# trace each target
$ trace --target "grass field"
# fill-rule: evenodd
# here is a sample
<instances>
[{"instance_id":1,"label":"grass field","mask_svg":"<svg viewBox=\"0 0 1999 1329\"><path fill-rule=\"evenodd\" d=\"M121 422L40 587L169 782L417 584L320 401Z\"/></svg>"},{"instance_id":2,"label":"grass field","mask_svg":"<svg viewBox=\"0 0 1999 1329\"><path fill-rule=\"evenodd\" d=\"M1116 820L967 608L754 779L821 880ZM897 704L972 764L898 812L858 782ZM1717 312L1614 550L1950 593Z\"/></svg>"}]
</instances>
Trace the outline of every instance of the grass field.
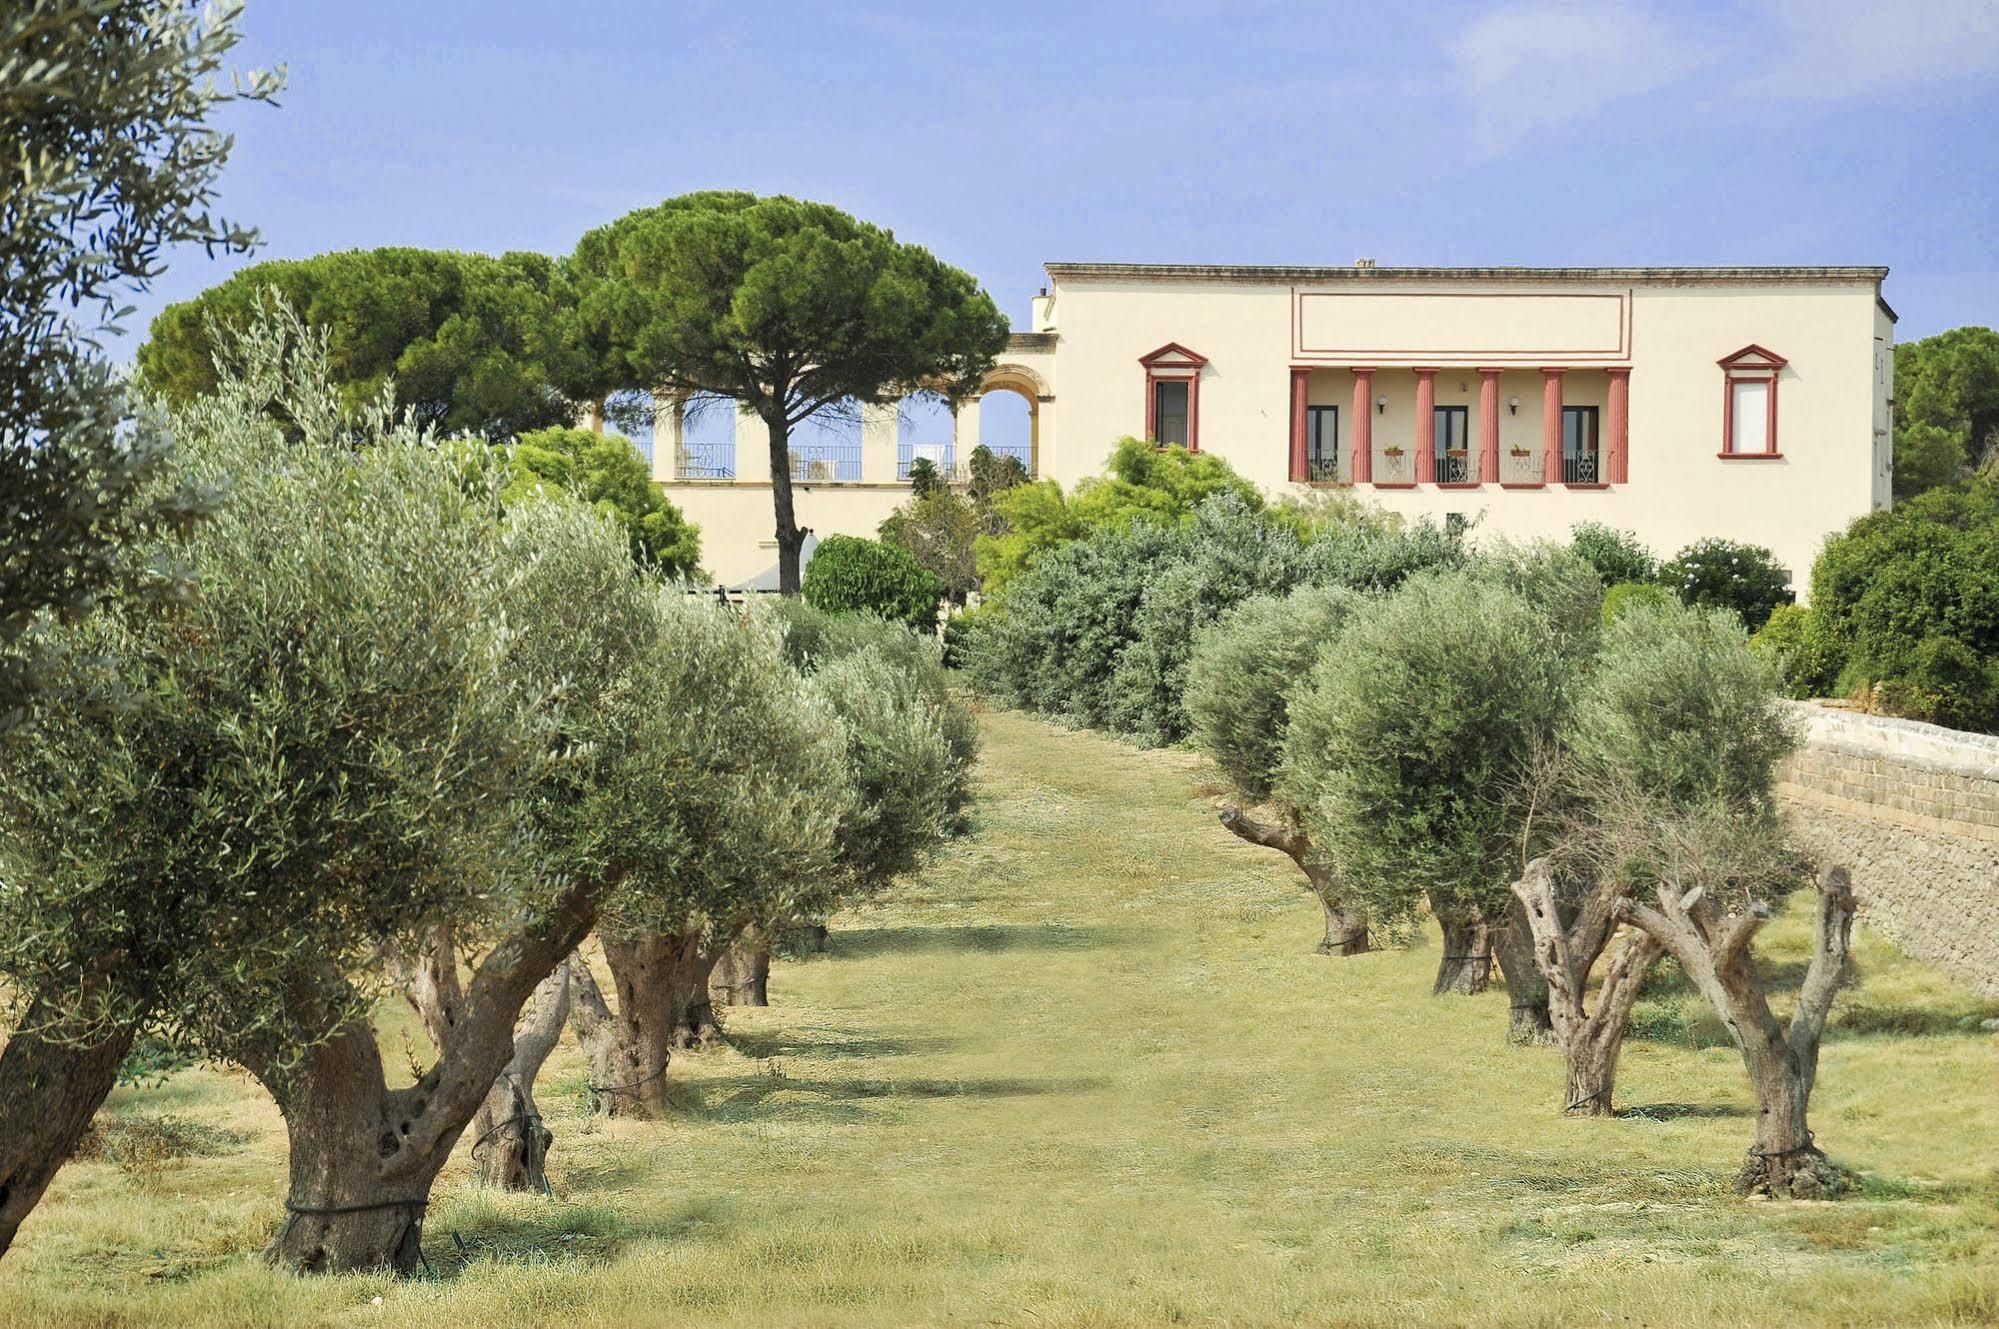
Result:
<instances>
[{"instance_id":1,"label":"grass field","mask_svg":"<svg viewBox=\"0 0 1999 1329\"><path fill-rule=\"evenodd\" d=\"M987 717L980 832L885 907L838 919L828 955L777 967L771 1009L727 1013L732 1047L676 1062L678 1118L660 1125L587 1120L580 1058L566 1045L545 1075L542 1104L555 1131L555 1202L481 1194L461 1153L439 1185L426 1234L434 1280L293 1279L255 1258L279 1214L283 1139L276 1112L243 1076L204 1068L115 1098L109 1110L138 1144L68 1167L0 1269L0 1325L622 1326L1348 1324L1955 1324L1999 1322L1999 1048L1975 1023L1999 1012L1863 934L1860 985L1837 1009L1813 1113L1821 1144L1866 1178L1859 1198L1825 1204L1744 1203L1725 1188L1751 1132L1740 1063L1686 991L1662 980L1641 1008L1620 1086L1621 1120L1564 1121L1558 1055L1504 1046L1504 997L1431 999L1435 943L1343 961L1314 955L1321 921L1285 859L1238 843L1216 826L1194 762L999 714ZM147 1161L147 1115L174 1114L211 1153ZM1768 936L1776 969L1795 978L1807 937L1795 912Z\"/></svg>"}]
</instances>

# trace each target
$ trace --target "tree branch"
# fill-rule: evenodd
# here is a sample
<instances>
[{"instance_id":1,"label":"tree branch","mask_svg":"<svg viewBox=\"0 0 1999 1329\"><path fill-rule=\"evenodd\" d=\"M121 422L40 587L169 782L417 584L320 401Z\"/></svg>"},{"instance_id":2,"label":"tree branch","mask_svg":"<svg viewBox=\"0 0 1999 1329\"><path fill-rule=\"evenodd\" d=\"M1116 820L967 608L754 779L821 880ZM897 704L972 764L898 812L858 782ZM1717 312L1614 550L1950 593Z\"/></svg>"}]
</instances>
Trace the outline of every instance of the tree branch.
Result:
<instances>
[{"instance_id":1,"label":"tree branch","mask_svg":"<svg viewBox=\"0 0 1999 1329\"><path fill-rule=\"evenodd\" d=\"M1814 1056L1837 992L1850 975L1851 934L1856 908L1849 871L1842 865L1826 869L1820 882L1813 953L1787 1039L1799 1057Z\"/></svg>"}]
</instances>

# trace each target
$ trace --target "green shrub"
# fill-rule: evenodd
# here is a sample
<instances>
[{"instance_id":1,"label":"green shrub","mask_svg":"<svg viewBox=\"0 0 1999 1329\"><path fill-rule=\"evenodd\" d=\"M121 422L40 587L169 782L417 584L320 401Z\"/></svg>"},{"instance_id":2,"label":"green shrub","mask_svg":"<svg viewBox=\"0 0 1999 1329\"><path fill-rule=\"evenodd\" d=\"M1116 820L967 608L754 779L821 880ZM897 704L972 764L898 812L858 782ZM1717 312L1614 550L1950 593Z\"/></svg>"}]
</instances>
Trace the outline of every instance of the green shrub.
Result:
<instances>
[{"instance_id":1,"label":"green shrub","mask_svg":"<svg viewBox=\"0 0 1999 1329\"><path fill-rule=\"evenodd\" d=\"M1595 569L1606 588L1622 583L1640 583L1652 581L1657 572L1657 562L1649 549L1633 532L1618 530L1594 521L1584 521L1573 526L1569 548L1571 552Z\"/></svg>"},{"instance_id":2,"label":"green shrub","mask_svg":"<svg viewBox=\"0 0 1999 1329\"><path fill-rule=\"evenodd\" d=\"M1658 579L1686 604L1734 609L1751 633L1761 628L1778 605L1793 601L1788 575L1767 548L1711 537L1693 542L1660 569Z\"/></svg>"},{"instance_id":3,"label":"green shrub","mask_svg":"<svg viewBox=\"0 0 1999 1329\"><path fill-rule=\"evenodd\" d=\"M1836 644L1832 642L1819 616L1806 606L1791 604L1778 606L1750 641L1753 648L1772 662L1782 679L1786 695L1801 698L1826 696L1835 688L1844 662Z\"/></svg>"},{"instance_id":4,"label":"green shrub","mask_svg":"<svg viewBox=\"0 0 1999 1329\"><path fill-rule=\"evenodd\" d=\"M835 535L822 539L804 573L801 589L807 603L830 614L872 614L921 630L933 628L945 588L937 577L922 567L908 551L896 545L851 536Z\"/></svg>"},{"instance_id":5,"label":"green shrub","mask_svg":"<svg viewBox=\"0 0 1999 1329\"><path fill-rule=\"evenodd\" d=\"M1673 593L1657 583L1622 582L1612 586L1605 592L1601 609L1601 619L1606 624L1613 623L1631 608L1641 605L1653 606L1676 602Z\"/></svg>"},{"instance_id":6,"label":"green shrub","mask_svg":"<svg viewBox=\"0 0 1999 1329\"><path fill-rule=\"evenodd\" d=\"M1829 658L1844 661L1836 687L1842 694L1873 689L1879 700L1898 713L1957 727L1999 731L1999 679L1995 679L1995 660L1999 660L1999 475L1987 471L1963 487L1934 490L1892 510L1868 514L1829 542L1813 568L1813 609Z\"/></svg>"}]
</instances>

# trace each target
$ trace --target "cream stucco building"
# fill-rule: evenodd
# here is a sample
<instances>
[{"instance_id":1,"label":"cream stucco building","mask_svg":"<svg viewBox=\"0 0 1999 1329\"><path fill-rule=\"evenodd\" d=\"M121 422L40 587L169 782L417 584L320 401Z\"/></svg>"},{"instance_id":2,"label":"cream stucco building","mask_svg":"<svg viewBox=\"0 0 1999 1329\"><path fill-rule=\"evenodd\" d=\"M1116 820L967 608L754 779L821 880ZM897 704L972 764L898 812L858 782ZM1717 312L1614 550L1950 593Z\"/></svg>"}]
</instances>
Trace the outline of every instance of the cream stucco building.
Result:
<instances>
[{"instance_id":1,"label":"cream stucco building","mask_svg":"<svg viewBox=\"0 0 1999 1329\"><path fill-rule=\"evenodd\" d=\"M1711 534L1769 546L1803 587L1824 537L1889 499L1893 313L1880 295L1886 268L1380 268L1365 261L1351 269L1050 263L1049 284L982 391L1026 397L1030 439L1019 449L1034 475L1070 486L1099 472L1118 438L1136 434L1217 454L1271 494L1344 485L1400 514L1475 522L1478 533L1564 537L1575 522L1592 519L1635 531L1662 556ZM654 477L703 530L705 559L718 581L744 582L774 562L767 454L757 420L739 420L732 466L684 446L679 412L663 409L655 436ZM839 455L793 457L799 521L819 534L871 534L907 493L907 465L917 454L960 467L979 439L980 399L960 407L948 441L903 438L894 408L865 412L856 445Z\"/></svg>"}]
</instances>

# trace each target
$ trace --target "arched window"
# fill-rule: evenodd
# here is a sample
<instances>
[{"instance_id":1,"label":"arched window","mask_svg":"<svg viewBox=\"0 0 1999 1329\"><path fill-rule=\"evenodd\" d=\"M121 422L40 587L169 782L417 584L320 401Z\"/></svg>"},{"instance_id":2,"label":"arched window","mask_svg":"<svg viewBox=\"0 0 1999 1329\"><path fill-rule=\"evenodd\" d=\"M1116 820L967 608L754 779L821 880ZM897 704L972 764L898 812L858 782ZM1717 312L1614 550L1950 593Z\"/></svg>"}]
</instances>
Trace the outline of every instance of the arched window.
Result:
<instances>
[{"instance_id":1,"label":"arched window","mask_svg":"<svg viewBox=\"0 0 1999 1329\"><path fill-rule=\"evenodd\" d=\"M1719 361L1725 376L1724 425L1721 453L1722 458L1780 458L1778 442L1778 393L1781 371L1788 361L1754 343Z\"/></svg>"}]
</instances>

